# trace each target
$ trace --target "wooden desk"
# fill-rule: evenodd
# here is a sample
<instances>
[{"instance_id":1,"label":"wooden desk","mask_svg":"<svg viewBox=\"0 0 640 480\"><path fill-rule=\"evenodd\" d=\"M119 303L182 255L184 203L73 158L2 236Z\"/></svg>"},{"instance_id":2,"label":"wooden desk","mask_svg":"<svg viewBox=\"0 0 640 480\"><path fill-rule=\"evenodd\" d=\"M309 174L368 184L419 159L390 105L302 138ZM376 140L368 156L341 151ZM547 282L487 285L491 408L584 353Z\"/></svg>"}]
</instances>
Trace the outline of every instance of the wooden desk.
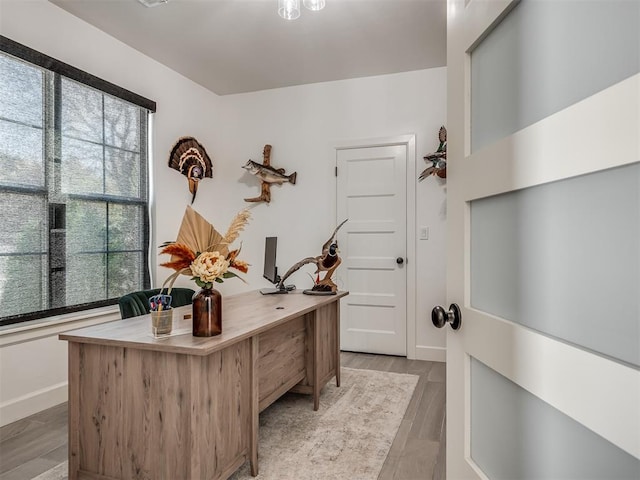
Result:
<instances>
[{"instance_id":1,"label":"wooden desk","mask_svg":"<svg viewBox=\"0 0 640 480\"><path fill-rule=\"evenodd\" d=\"M313 409L318 410L320 389L334 376L340 381L339 333L339 300L347 291L334 296L310 296L297 293L263 296L256 291L223 298L223 334L209 338L192 337L191 333L156 339L151 336L151 321L148 315L104 324L60 334L60 339L69 341L69 478L98 480L121 479L226 479L248 459L251 463L252 475L258 474L258 413L289 390L313 395ZM191 309L189 305L174 310L174 329L189 327L191 320L179 320Z\"/></svg>"}]
</instances>

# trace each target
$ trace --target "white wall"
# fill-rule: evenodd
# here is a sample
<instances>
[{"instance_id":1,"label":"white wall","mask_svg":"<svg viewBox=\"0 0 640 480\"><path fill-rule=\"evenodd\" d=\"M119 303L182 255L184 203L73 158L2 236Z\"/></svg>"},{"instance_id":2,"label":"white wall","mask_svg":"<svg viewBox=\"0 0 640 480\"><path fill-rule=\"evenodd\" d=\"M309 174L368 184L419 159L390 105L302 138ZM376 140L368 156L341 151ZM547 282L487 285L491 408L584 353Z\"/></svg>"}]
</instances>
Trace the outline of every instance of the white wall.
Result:
<instances>
[{"instance_id":1,"label":"white wall","mask_svg":"<svg viewBox=\"0 0 640 480\"><path fill-rule=\"evenodd\" d=\"M219 166L219 172L224 179L210 195L212 200L242 206L240 199L259 195L259 183L240 168L248 158L261 161L262 146L266 143L272 144L272 165L298 172L298 184L272 187L272 203L253 206L254 219L248 228L243 251L254 266L249 276L251 289L267 285L261 278L264 236L278 235L278 265L283 271L303 257L320 254L319 249L335 227L335 154L332 147L336 142L404 135L416 133L417 171L410 173L417 183L417 176L426 166L421 157L436 149L438 128L446 122L446 67L405 73L307 85L220 97L220 104L225 141L218 150L223 161ZM430 324L430 308L445 301L445 183L431 177L417 184L416 222L418 226L429 226L430 240L417 240L417 281L409 283L410 288L416 288L416 331L410 334L410 342L414 342L417 358L444 361L445 334ZM290 278L300 286L310 287L307 271L303 269ZM233 289L245 287L236 282Z\"/></svg>"},{"instance_id":2,"label":"white wall","mask_svg":"<svg viewBox=\"0 0 640 480\"><path fill-rule=\"evenodd\" d=\"M166 259L154 257L158 244L176 237L183 211L190 200L186 178L166 166L169 150L180 136L193 135L204 145L213 160L214 178L202 181L194 207L214 224L218 230L224 231L237 211L250 205L254 217L240 239L244 241L242 257L252 264L247 285L237 280L226 281L220 288L224 295L269 285L262 277L264 236L278 235L278 264L283 270L304 256L315 255L335 226L335 188L333 142L416 134L417 174L426 166L420 157L436 149L439 125L446 124L446 72L444 68L294 87L232 96L219 97L44 0L0 0L0 34L158 102L158 108L153 120L153 217L152 274L156 285L162 282L171 271L155 265ZM112 314L83 319L28 332L0 333L0 425L66 400L66 343L56 340L58 331L116 317ZM410 336L416 347L416 358L444 360L445 334L430 325L430 308L445 301L445 185L431 177L417 185L416 223L430 228L430 239L417 241L417 280L410 288L416 288L416 331ZM260 161L265 143L273 145L272 164L298 173L298 184L272 188L272 204L247 204L242 198L259 195L259 182L240 168L250 158ZM303 287L307 273L301 272L291 278ZM176 285L195 286L185 276Z\"/></svg>"},{"instance_id":3,"label":"white wall","mask_svg":"<svg viewBox=\"0 0 640 480\"><path fill-rule=\"evenodd\" d=\"M415 225L429 227L429 240L408 240L417 242L417 280L408 282L409 288L416 288L416 331L409 334L418 359L444 361L445 332L430 325L431 307L445 302L445 247L446 183L433 177L418 183L417 176L427 166L421 158L437 148L439 127L446 122L446 67L405 73L314 84L219 97L216 113L220 118L219 143L207 148L214 158L214 179L202 182L194 206L223 233L235 212L250 205L253 219L240 239L244 241L242 255L252 266L247 276L248 286L237 280L227 281L218 288L225 294L269 286L262 273L265 236L278 236L278 266L282 271L306 256L316 255L336 225L335 195L336 191L334 146L336 142L416 134L417 171L409 173L417 181ZM262 162L262 148L267 143L273 146L271 158L273 166L297 173L297 185L272 186L272 203L248 204L242 199L260 195L259 181L240 168L248 158ZM172 212L157 224L159 241L173 238L178 229L186 193L186 183L168 174L157 185L162 190L179 189L179 199L158 198L158 211ZM303 269L289 278L300 287L310 287L307 269ZM161 282L172 271L159 267L158 278ZM184 277L176 284L188 286L193 284Z\"/></svg>"}]
</instances>

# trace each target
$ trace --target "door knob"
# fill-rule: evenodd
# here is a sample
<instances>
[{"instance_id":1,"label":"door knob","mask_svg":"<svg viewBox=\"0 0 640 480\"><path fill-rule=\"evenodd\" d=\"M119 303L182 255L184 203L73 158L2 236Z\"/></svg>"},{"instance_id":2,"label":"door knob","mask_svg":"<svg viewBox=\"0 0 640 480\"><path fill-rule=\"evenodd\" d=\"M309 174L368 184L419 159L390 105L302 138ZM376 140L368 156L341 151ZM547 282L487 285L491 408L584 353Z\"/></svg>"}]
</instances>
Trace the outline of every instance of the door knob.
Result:
<instances>
[{"instance_id":1,"label":"door knob","mask_svg":"<svg viewBox=\"0 0 640 480\"><path fill-rule=\"evenodd\" d=\"M396 262L398 265L402 265L404 262L404 258L402 257L397 257Z\"/></svg>"},{"instance_id":2,"label":"door knob","mask_svg":"<svg viewBox=\"0 0 640 480\"><path fill-rule=\"evenodd\" d=\"M445 311L442 306L437 306L433 308L431 315L433 325L439 328L444 327L446 323L449 323L453 330L457 330L461 328L462 318L460 309L456 303L450 305L449 311Z\"/></svg>"}]
</instances>

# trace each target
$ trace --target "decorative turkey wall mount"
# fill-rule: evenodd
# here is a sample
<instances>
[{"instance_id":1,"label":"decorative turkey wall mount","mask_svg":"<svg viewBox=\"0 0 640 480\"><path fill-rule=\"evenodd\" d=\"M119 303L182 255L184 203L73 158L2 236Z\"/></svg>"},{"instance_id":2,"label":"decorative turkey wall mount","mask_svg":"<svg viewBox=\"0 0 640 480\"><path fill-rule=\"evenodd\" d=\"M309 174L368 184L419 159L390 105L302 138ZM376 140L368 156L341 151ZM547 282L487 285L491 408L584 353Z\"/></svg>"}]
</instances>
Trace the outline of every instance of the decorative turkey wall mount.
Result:
<instances>
[{"instance_id":1,"label":"decorative turkey wall mount","mask_svg":"<svg viewBox=\"0 0 640 480\"><path fill-rule=\"evenodd\" d=\"M205 149L194 137L186 136L179 139L173 147L170 152L168 165L187 177L190 191L192 195L191 204L195 201L199 181L206 177L212 178L213 174L212 166L212 162Z\"/></svg>"},{"instance_id":2,"label":"decorative turkey wall mount","mask_svg":"<svg viewBox=\"0 0 640 480\"><path fill-rule=\"evenodd\" d=\"M419 176L419 181L421 181L428 176L432 175L437 176L440 178L446 179L446 170L447 162L446 164L447 152L447 131L445 127L441 126L438 133L439 144L438 149L434 152L423 157L428 164L431 163Z\"/></svg>"},{"instance_id":3,"label":"decorative turkey wall mount","mask_svg":"<svg viewBox=\"0 0 640 480\"><path fill-rule=\"evenodd\" d=\"M287 182L292 184L296 184L297 171L287 176L285 173L285 169L281 168L277 169L271 166L270 159L272 146L267 144L263 147L263 161L262 165L249 159L242 168L261 179L261 192L260 196L251 198L245 198L245 202L263 202L270 203L271 197L270 188L271 184L282 184Z\"/></svg>"}]
</instances>

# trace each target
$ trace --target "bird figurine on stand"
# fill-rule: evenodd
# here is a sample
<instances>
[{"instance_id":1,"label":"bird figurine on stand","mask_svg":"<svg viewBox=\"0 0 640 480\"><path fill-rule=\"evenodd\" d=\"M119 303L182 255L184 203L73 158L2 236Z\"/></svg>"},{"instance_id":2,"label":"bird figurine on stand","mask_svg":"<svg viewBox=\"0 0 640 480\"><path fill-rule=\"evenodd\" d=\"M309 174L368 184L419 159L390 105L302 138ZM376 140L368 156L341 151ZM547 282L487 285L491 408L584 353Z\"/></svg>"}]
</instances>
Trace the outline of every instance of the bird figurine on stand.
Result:
<instances>
[{"instance_id":1,"label":"bird figurine on stand","mask_svg":"<svg viewBox=\"0 0 640 480\"><path fill-rule=\"evenodd\" d=\"M314 257L307 257L298 262L291 267L280 280L278 285L278 289L283 289L285 280L292 274L304 265L312 263L316 265L316 272L317 276L322 271L326 272L323 279L315 282L315 285L310 289L304 290L303 293L313 295L335 295L337 291L337 286L331 279L331 277L340 264L341 260L338 254L337 232L349 219L345 219L342 223L337 226L332 235L323 245L321 255Z\"/></svg>"},{"instance_id":2,"label":"bird figurine on stand","mask_svg":"<svg viewBox=\"0 0 640 480\"><path fill-rule=\"evenodd\" d=\"M203 146L193 137L182 137L176 142L171 151L169 158L169 167L174 169L186 176L189 184L189 190L192 195L191 204L195 201L199 181L206 177L212 178L213 174L211 160Z\"/></svg>"},{"instance_id":3,"label":"bird figurine on stand","mask_svg":"<svg viewBox=\"0 0 640 480\"><path fill-rule=\"evenodd\" d=\"M431 165L426 168L419 176L419 181L421 181L428 176L435 175L442 179L446 178L447 138L447 132L445 127L441 126L439 130L439 145L437 151L423 157L427 163L431 162Z\"/></svg>"}]
</instances>

